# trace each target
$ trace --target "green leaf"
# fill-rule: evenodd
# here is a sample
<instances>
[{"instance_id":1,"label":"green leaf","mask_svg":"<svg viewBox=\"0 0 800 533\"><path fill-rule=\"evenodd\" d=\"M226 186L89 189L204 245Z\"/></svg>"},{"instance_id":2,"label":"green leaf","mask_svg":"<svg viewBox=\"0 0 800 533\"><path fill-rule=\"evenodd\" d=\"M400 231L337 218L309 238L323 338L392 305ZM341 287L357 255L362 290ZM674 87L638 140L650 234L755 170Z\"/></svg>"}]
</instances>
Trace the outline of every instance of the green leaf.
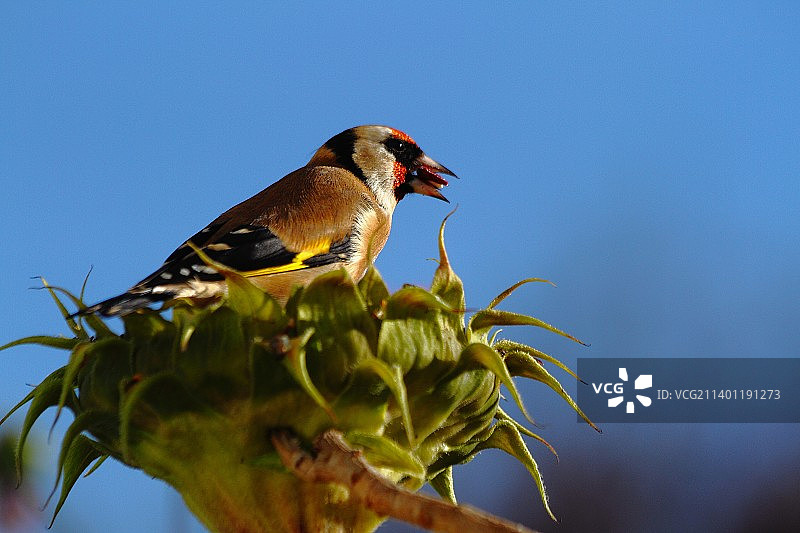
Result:
<instances>
[{"instance_id":1,"label":"green leaf","mask_svg":"<svg viewBox=\"0 0 800 533\"><path fill-rule=\"evenodd\" d=\"M531 455L518 430L513 424L503 421L499 421L494 425L494 430L489 438L478 446L479 450L494 448L502 450L519 460L527 469L533 478L536 484L546 511L553 520L557 521L549 506L548 499L541 475L536 462Z\"/></svg>"},{"instance_id":2,"label":"green leaf","mask_svg":"<svg viewBox=\"0 0 800 533\"><path fill-rule=\"evenodd\" d=\"M536 380L541 382L547 385L558 394L593 428L598 432L602 432L585 414L565 390L558 380L554 377L533 357L527 353L520 351L514 351L506 354L505 361L510 372L514 375Z\"/></svg>"},{"instance_id":3,"label":"green leaf","mask_svg":"<svg viewBox=\"0 0 800 533\"><path fill-rule=\"evenodd\" d=\"M470 321L469 329L476 334L481 336L486 335L491 327L497 326L520 325L528 325L542 328L560 335L586 346L582 341L536 318L507 311L502 311L494 309L484 309L474 314Z\"/></svg>"},{"instance_id":4,"label":"green leaf","mask_svg":"<svg viewBox=\"0 0 800 533\"><path fill-rule=\"evenodd\" d=\"M17 444L16 453L16 464L18 483L22 480L23 454L24 448L27 438L32 427L36 421L47 408L58 405L65 373L65 368L63 367L58 369L45 378L26 398L33 395L30 406L26 414ZM14 408L15 411L19 405Z\"/></svg>"},{"instance_id":5,"label":"green leaf","mask_svg":"<svg viewBox=\"0 0 800 533\"><path fill-rule=\"evenodd\" d=\"M19 345L30 344L36 344L59 349L72 350L77 343L81 342L81 339L75 338L69 338L53 336L47 336L42 335L38 336L31 336L19 339L8 343L0 347L0 351Z\"/></svg>"},{"instance_id":6,"label":"green leaf","mask_svg":"<svg viewBox=\"0 0 800 533\"><path fill-rule=\"evenodd\" d=\"M504 339L492 344L493 349L494 347L503 356L506 352L515 351L520 351L528 354L535 358L544 360L553 364L565 371L579 381L583 382L572 370L559 360L537 349L524 344Z\"/></svg>"},{"instance_id":7,"label":"green leaf","mask_svg":"<svg viewBox=\"0 0 800 533\"><path fill-rule=\"evenodd\" d=\"M493 309L506 298L522 285L534 282L540 282L547 283L555 287L555 284L548 280L541 278L527 278L516 283L501 293L491 301L488 307L489 309Z\"/></svg>"},{"instance_id":8,"label":"green leaf","mask_svg":"<svg viewBox=\"0 0 800 533\"><path fill-rule=\"evenodd\" d=\"M440 472L433 478L429 482L432 488L444 499L455 505L457 502L454 489L452 467L452 465Z\"/></svg>"},{"instance_id":9,"label":"green leaf","mask_svg":"<svg viewBox=\"0 0 800 533\"><path fill-rule=\"evenodd\" d=\"M345 434L346 441L353 446L363 449L368 462L373 466L381 468L387 468L406 475L410 475L421 480L425 480L425 467L412 453L404 449L390 439L382 436L355 432L349 432Z\"/></svg>"},{"instance_id":10,"label":"green leaf","mask_svg":"<svg viewBox=\"0 0 800 533\"><path fill-rule=\"evenodd\" d=\"M52 526L70 491L79 477L93 461L99 458L102 454L100 453L92 440L82 435L78 435L71 443L66 452L63 467L63 478L60 496L49 527L53 527Z\"/></svg>"},{"instance_id":11,"label":"green leaf","mask_svg":"<svg viewBox=\"0 0 800 533\"><path fill-rule=\"evenodd\" d=\"M535 423L528 413L514 384L511 376L501 355L492 348L482 343L474 343L465 348L462 354L462 360L465 361L473 360L479 363L491 371L497 376L510 392L515 402L523 414L531 423Z\"/></svg>"}]
</instances>

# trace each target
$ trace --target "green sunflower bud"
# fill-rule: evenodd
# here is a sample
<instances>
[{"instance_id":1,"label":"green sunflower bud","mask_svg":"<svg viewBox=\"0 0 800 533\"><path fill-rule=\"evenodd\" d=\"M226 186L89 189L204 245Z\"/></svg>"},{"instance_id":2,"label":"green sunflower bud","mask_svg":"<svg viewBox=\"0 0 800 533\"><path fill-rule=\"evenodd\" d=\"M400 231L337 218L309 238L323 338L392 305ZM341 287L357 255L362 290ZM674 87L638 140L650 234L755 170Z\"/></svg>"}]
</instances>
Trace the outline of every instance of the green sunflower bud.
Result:
<instances>
[{"instance_id":1,"label":"green sunflower bud","mask_svg":"<svg viewBox=\"0 0 800 533\"><path fill-rule=\"evenodd\" d=\"M531 473L547 512L552 516L539 470L522 436L543 440L498 408L501 384L527 416L511 376L527 377L547 384L584 416L556 379L543 367L543 360L570 371L553 358L529 346L488 336L494 326L525 324L539 327L578 340L535 318L494 309L518 284L506 291L464 324L465 302L461 281L451 268L443 243L444 222L439 235L440 260L430 291L410 286L391 294L374 268L357 284L342 270L321 275L305 288L298 288L284 308L237 273L216 264L228 282L227 298L207 308L185 300L174 303L169 320L158 311L142 310L123 318L125 333L116 335L96 316L76 321L69 317L58 292L82 306L81 299L46 283L75 337L31 337L9 344L35 343L70 350L69 360L39 385L11 411L31 402L19 439L17 471L22 476L21 454L32 425L48 407L67 408L76 416L62 440L59 467L61 490L54 519L79 475L110 457L162 479L179 491L190 509L212 531L296 531L301 523L308 531L372 531L385 518L351 497L345 485L302 480L282 461L272 437L278 431L295 436L301 448L310 449L318 436L333 429L386 479L413 492L427 482L445 499L455 503L451 470L486 448L498 448L517 458Z\"/></svg>"}]
</instances>

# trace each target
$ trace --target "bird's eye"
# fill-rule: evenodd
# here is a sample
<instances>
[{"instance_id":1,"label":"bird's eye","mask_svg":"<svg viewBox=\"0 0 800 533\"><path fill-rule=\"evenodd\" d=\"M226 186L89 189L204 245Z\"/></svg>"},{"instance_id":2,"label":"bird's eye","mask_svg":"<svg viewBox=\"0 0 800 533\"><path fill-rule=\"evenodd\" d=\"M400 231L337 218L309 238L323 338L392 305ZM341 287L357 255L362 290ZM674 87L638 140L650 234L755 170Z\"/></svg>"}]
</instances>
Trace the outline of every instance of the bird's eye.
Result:
<instances>
[{"instance_id":1,"label":"bird's eye","mask_svg":"<svg viewBox=\"0 0 800 533\"><path fill-rule=\"evenodd\" d=\"M389 151L396 155L401 154L407 150L408 144L405 142L396 138L390 138L385 141L385 144Z\"/></svg>"},{"instance_id":2,"label":"bird's eye","mask_svg":"<svg viewBox=\"0 0 800 533\"><path fill-rule=\"evenodd\" d=\"M414 143L409 142L392 137L384 141L386 147L396 158L402 162L410 161L411 160L418 155L419 149Z\"/></svg>"}]
</instances>

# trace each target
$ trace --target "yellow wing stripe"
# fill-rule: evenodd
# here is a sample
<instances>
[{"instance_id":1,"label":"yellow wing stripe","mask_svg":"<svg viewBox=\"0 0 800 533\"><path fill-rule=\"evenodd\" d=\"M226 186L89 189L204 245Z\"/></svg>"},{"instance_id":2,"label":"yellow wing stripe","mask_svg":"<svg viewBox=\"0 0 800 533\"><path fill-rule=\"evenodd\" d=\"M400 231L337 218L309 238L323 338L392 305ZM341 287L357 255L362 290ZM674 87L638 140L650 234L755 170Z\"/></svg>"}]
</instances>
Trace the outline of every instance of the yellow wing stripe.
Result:
<instances>
[{"instance_id":1,"label":"yellow wing stripe","mask_svg":"<svg viewBox=\"0 0 800 533\"><path fill-rule=\"evenodd\" d=\"M308 268L309 266L304 263L305 260L320 254L327 253L330 251L331 240L324 240L313 244L309 247L297 253L293 258L291 262L286 264L257 270L242 272L245 277L255 277L264 275L268 275L286 272Z\"/></svg>"}]
</instances>

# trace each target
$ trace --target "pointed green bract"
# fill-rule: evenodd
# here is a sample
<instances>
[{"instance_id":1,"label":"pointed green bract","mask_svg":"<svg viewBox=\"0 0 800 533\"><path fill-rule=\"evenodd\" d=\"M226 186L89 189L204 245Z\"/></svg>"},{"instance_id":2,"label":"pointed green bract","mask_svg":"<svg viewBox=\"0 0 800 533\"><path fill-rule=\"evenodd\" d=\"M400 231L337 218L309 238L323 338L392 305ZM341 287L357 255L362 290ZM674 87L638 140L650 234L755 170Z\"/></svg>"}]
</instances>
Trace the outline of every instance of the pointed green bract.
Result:
<instances>
[{"instance_id":1,"label":"pointed green bract","mask_svg":"<svg viewBox=\"0 0 800 533\"><path fill-rule=\"evenodd\" d=\"M93 461L99 458L101 454L96 447L92 440L82 435L78 435L75 439L69 442L68 446L61 469L63 476L61 491L59 499L57 503L50 524L51 528L70 491L77 480Z\"/></svg>"},{"instance_id":2,"label":"pointed green bract","mask_svg":"<svg viewBox=\"0 0 800 533\"><path fill-rule=\"evenodd\" d=\"M23 469L23 452L28 435L34 424L45 410L59 404L59 399L62 393L65 370L63 367L56 370L41 382L27 397L31 397L31 404L26 414L17 444L16 454L15 452L18 484L21 482ZM15 411L19 405L14 408Z\"/></svg>"},{"instance_id":3,"label":"pointed green bract","mask_svg":"<svg viewBox=\"0 0 800 533\"><path fill-rule=\"evenodd\" d=\"M399 473L403 476L408 475L420 479L425 477L425 467L415 455L389 438L378 435L374 435L355 432L349 432L344 435L349 444L362 449L371 465L381 468L387 468Z\"/></svg>"},{"instance_id":4,"label":"pointed green bract","mask_svg":"<svg viewBox=\"0 0 800 533\"><path fill-rule=\"evenodd\" d=\"M582 381L575 373L559 360L535 348L516 342L504 339L495 342L493 338L491 346L501 353L512 351L520 351L528 354L534 358L544 360L557 366L569 374L576 379Z\"/></svg>"},{"instance_id":5,"label":"pointed green bract","mask_svg":"<svg viewBox=\"0 0 800 533\"><path fill-rule=\"evenodd\" d=\"M555 521L557 521L550 508L544 484L536 462L531 455L517 428L511 423L504 421L497 421L489 438L479 445L479 449L497 448L513 456L523 464L529 472L534 480L539 491L542 502L549 516Z\"/></svg>"},{"instance_id":6,"label":"pointed green bract","mask_svg":"<svg viewBox=\"0 0 800 533\"><path fill-rule=\"evenodd\" d=\"M462 281L454 272L444 245L444 221L439 231L439 259L430 290L409 286L390 294L378 272L371 267L357 284L342 270L332 270L293 290L284 307L240 274L214 262L197 249L198 255L225 278L227 294L209 303L180 298L158 311L143 308L122 318L125 332L118 336L96 315L74 320L58 297L62 295L84 309L82 299L44 281L74 338L35 336L8 343L3 349L22 344L38 344L70 351L68 359L10 411L30 403L17 448L18 474L22 475L22 449L34 423L48 407L57 407L56 419L66 407L76 416L63 437L58 463L61 491L55 511L56 515L80 474L94 472L109 456L166 481L180 492L190 508L211 531L285 531L326 529L328 523L347 531L371 531L382 519L348 500L346 490L334 485L311 486L298 480L281 463L269 437L276 431L290 431L309 452L316 437L328 429L340 430L348 444L388 478L413 491L427 482L445 499L456 502L452 470L486 448L498 448L520 460L529 471L551 516L538 468L523 441L523 435L553 447L500 409L501 386L530 420L513 377L543 381L583 417L576 404L542 364L549 363L575 376L564 364L534 348L489 334L496 325L532 325L577 340L539 319L493 308L522 284L543 280L532 278L515 284L474 314L465 327L466 303ZM97 334L93 339L82 326L84 322Z\"/></svg>"},{"instance_id":7,"label":"pointed green bract","mask_svg":"<svg viewBox=\"0 0 800 533\"><path fill-rule=\"evenodd\" d=\"M541 278L527 278L516 283L501 293L490 302L487 309L493 309L506 298L512 294L515 290L523 285L536 282L543 283L547 283L553 286L556 286L551 281Z\"/></svg>"},{"instance_id":8,"label":"pointed green bract","mask_svg":"<svg viewBox=\"0 0 800 533\"><path fill-rule=\"evenodd\" d=\"M571 335L541 320L536 318L507 311L502 311L494 309L485 309L475 313L470 321L469 329L476 334L484 337L492 327L496 326L519 325L528 325L542 328L567 338L585 346L583 342Z\"/></svg>"},{"instance_id":9,"label":"pointed green bract","mask_svg":"<svg viewBox=\"0 0 800 533\"><path fill-rule=\"evenodd\" d=\"M558 455L554 447L542 437L534 433L508 415L499 406L494 416L497 420L509 422L518 430L521 435L525 435L538 441L549 449L558 461Z\"/></svg>"},{"instance_id":10,"label":"pointed green bract","mask_svg":"<svg viewBox=\"0 0 800 533\"><path fill-rule=\"evenodd\" d=\"M435 272L431 287L431 293L439 297L445 304L449 306L452 312L445 317L461 342L466 343L466 331L464 327L464 314L466 310L465 295L462 281L452 269L444 242L444 233L447 220L456 211L454 210L445 217L441 224L438 237L439 265Z\"/></svg>"},{"instance_id":11,"label":"pointed green bract","mask_svg":"<svg viewBox=\"0 0 800 533\"><path fill-rule=\"evenodd\" d=\"M515 351L507 354L505 358L505 362L508 369L511 374L539 381L547 385L562 397L591 427L600 433L600 429L593 423L589 419L576 403L569 395L557 379L550 374L542 365L527 353L520 351Z\"/></svg>"},{"instance_id":12,"label":"pointed green bract","mask_svg":"<svg viewBox=\"0 0 800 533\"><path fill-rule=\"evenodd\" d=\"M10 342L0 347L0 351L19 345L30 344L35 344L60 349L71 350L80 340L76 338L69 338L39 335L27 337Z\"/></svg>"},{"instance_id":13,"label":"pointed green bract","mask_svg":"<svg viewBox=\"0 0 800 533\"><path fill-rule=\"evenodd\" d=\"M456 505L457 501L454 489L452 467L448 467L442 471L430 480L430 484L442 498Z\"/></svg>"}]
</instances>

